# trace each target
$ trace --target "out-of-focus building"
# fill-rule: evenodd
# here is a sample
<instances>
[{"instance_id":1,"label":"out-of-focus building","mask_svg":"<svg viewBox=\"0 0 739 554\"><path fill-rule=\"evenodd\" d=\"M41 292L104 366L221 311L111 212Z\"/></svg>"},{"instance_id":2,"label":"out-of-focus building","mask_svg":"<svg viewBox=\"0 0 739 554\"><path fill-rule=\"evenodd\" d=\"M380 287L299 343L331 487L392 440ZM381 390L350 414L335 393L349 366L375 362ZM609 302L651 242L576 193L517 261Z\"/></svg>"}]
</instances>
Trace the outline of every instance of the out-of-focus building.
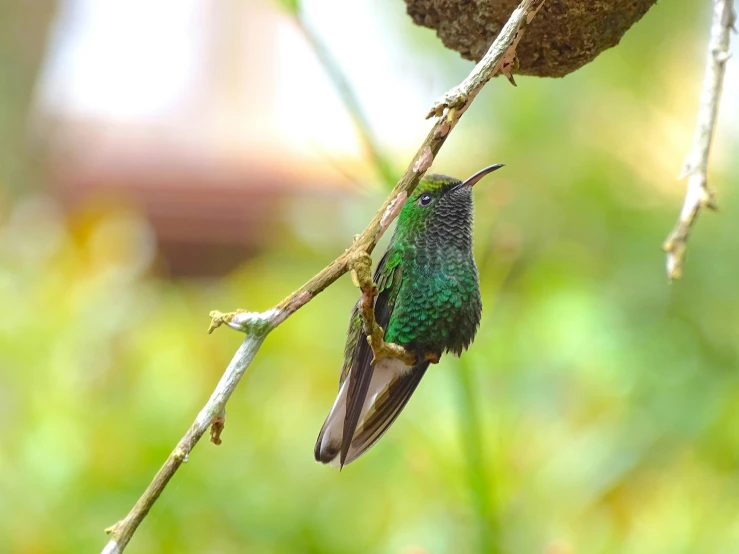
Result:
<instances>
[{"instance_id":1,"label":"out-of-focus building","mask_svg":"<svg viewBox=\"0 0 739 554\"><path fill-rule=\"evenodd\" d=\"M178 274L222 273L256 250L277 221L281 196L289 194L342 190L352 186L344 171L360 179L372 175L352 125L330 81L292 19L273 2L230 0L133 0L101 2L94 0L61 0L52 30L37 91L32 130L48 156L48 184L69 210L77 210L92 199L131 203L143 210L156 231L159 249L171 272Z\"/></svg>"}]
</instances>

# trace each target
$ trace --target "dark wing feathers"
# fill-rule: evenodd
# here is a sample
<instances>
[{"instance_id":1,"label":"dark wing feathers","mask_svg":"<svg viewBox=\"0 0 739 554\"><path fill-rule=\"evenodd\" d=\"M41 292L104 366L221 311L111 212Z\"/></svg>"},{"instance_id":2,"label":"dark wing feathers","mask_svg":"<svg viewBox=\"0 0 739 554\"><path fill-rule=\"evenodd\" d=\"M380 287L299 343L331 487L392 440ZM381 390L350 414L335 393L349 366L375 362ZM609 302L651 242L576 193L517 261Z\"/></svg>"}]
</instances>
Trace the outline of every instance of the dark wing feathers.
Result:
<instances>
[{"instance_id":1,"label":"dark wing feathers","mask_svg":"<svg viewBox=\"0 0 739 554\"><path fill-rule=\"evenodd\" d=\"M362 409L371 381L374 368L372 364L373 354L362 328L358 303L352 312L350 330L353 336L348 338L346 355L341 382L348 376L350 380L348 385L345 420L344 421L340 462L343 467L361 414ZM374 281L378 288L378 294L375 304L375 318L378 325L384 329L387 327L398 291L401 278L400 256L389 248L380 260L374 274ZM349 344L352 340L356 345L349 359Z\"/></svg>"},{"instance_id":2,"label":"dark wing feathers","mask_svg":"<svg viewBox=\"0 0 739 554\"><path fill-rule=\"evenodd\" d=\"M402 276L402 270L400 262L400 254L393 250L386 251L376 269L374 276L375 283L378 288L378 295L375 305L375 318L378 325L386 330L401 286Z\"/></svg>"},{"instance_id":3,"label":"dark wing feathers","mask_svg":"<svg viewBox=\"0 0 739 554\"><path fill-rule=\"evenodd\" d=\"M375 303L375 318L378 325L386 330L401 283L402 273L400 266L400 257L391 250L387 250L384 254L377 266L373 278L378 290L378 296ZM354 306L351 315L347 341L345 346L344 363L338 386L341 386L348 375L350 370L359 360L365 361L363 357L369 356L369 362L372 358L372 353L366 341L366 335L363 331L359 300Z\"/></svg>"},{"instance_id":4,"label":"dark wing feathers","mask_svg":"<svg viewBox=\"0 0 739 554\"><path fill-rule=\"evenodd\" d=\"M353 453L343 463L349 463L360 456L380 439L396 419L405 406L423 377L430 362L422 362L414 367L406 374L392 382L377 398L373 406L367 414L363 423L357 430L351 443Z\"/></svg>"}]
</instances>

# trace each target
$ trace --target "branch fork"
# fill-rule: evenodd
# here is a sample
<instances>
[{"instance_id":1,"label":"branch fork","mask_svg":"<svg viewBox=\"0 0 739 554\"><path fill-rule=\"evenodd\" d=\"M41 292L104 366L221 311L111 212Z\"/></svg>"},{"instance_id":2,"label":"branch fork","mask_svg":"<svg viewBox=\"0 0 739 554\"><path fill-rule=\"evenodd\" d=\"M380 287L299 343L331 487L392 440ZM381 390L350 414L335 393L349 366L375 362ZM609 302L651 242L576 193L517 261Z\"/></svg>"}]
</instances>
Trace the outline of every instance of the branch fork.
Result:
<instances>
[{"instance_id":1,"label":"branch fork","mask_svg":"<svg viewBox=\"0 0 739 554\"><path fill-rule=\"evenodd\" d=\"M273 309L266 312L249 312L245 310L237 309L236 311L224 313L214 310L210 312L211 322L207 333L211 334L216 329L223 325L230 327L235 330L245 333L249 333L258 331L271 330L277 311Z\"/></svg>"}]
</instances>

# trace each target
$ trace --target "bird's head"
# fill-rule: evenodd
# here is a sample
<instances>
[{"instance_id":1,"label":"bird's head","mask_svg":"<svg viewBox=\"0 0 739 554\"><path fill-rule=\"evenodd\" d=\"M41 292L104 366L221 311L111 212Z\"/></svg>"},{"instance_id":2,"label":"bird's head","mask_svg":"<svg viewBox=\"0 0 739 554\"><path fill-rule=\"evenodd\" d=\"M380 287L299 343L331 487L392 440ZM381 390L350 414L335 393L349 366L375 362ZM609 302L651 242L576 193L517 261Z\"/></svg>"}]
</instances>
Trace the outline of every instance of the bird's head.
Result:
<instances>
[{"instance_id":1,"label":"bird's head","mask_svg":"<svg viewBox=\"0 0 739 554\"><path fill-rule=\"evenodd\" d=\"M453 229L462 226L471 227L472 209L472 187L488 174L500 168L504 164L496 164L479 171L465 181L442 175L431 174L424 177L409 198L400 213L398 220L399 232L417 234L437 231L444 232L446 228Z\"/></svg>"}]
</instances>

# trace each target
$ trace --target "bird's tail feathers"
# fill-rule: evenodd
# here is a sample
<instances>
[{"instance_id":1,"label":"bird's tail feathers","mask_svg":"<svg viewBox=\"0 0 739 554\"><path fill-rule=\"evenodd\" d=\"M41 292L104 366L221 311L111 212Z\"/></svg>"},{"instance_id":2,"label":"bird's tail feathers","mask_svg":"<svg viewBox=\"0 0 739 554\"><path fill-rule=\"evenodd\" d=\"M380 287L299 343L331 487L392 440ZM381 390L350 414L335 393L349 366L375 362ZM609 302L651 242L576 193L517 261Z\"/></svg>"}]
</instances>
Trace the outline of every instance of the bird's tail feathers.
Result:
<instances>
[{"instance_id":1,"label":"bird's tail feathers","mask_svg":"<svg viewBox=\"0 0 739 554\"><path fill-rule=\"evenodd\" d=\"M336 466L345 465L357 459L378 441L397 418L409 400L429 366L429 362L423 362L411 367L405 366L400 360L389 359L381 361L375 366L356 428L349 442L344 464L339 463L344 442L344 427L346 420L347 395L350 388L350 375L345 379L341 386L335 402L319 434L314 451L316 461Z\"/></svg>"}]
</instances>

